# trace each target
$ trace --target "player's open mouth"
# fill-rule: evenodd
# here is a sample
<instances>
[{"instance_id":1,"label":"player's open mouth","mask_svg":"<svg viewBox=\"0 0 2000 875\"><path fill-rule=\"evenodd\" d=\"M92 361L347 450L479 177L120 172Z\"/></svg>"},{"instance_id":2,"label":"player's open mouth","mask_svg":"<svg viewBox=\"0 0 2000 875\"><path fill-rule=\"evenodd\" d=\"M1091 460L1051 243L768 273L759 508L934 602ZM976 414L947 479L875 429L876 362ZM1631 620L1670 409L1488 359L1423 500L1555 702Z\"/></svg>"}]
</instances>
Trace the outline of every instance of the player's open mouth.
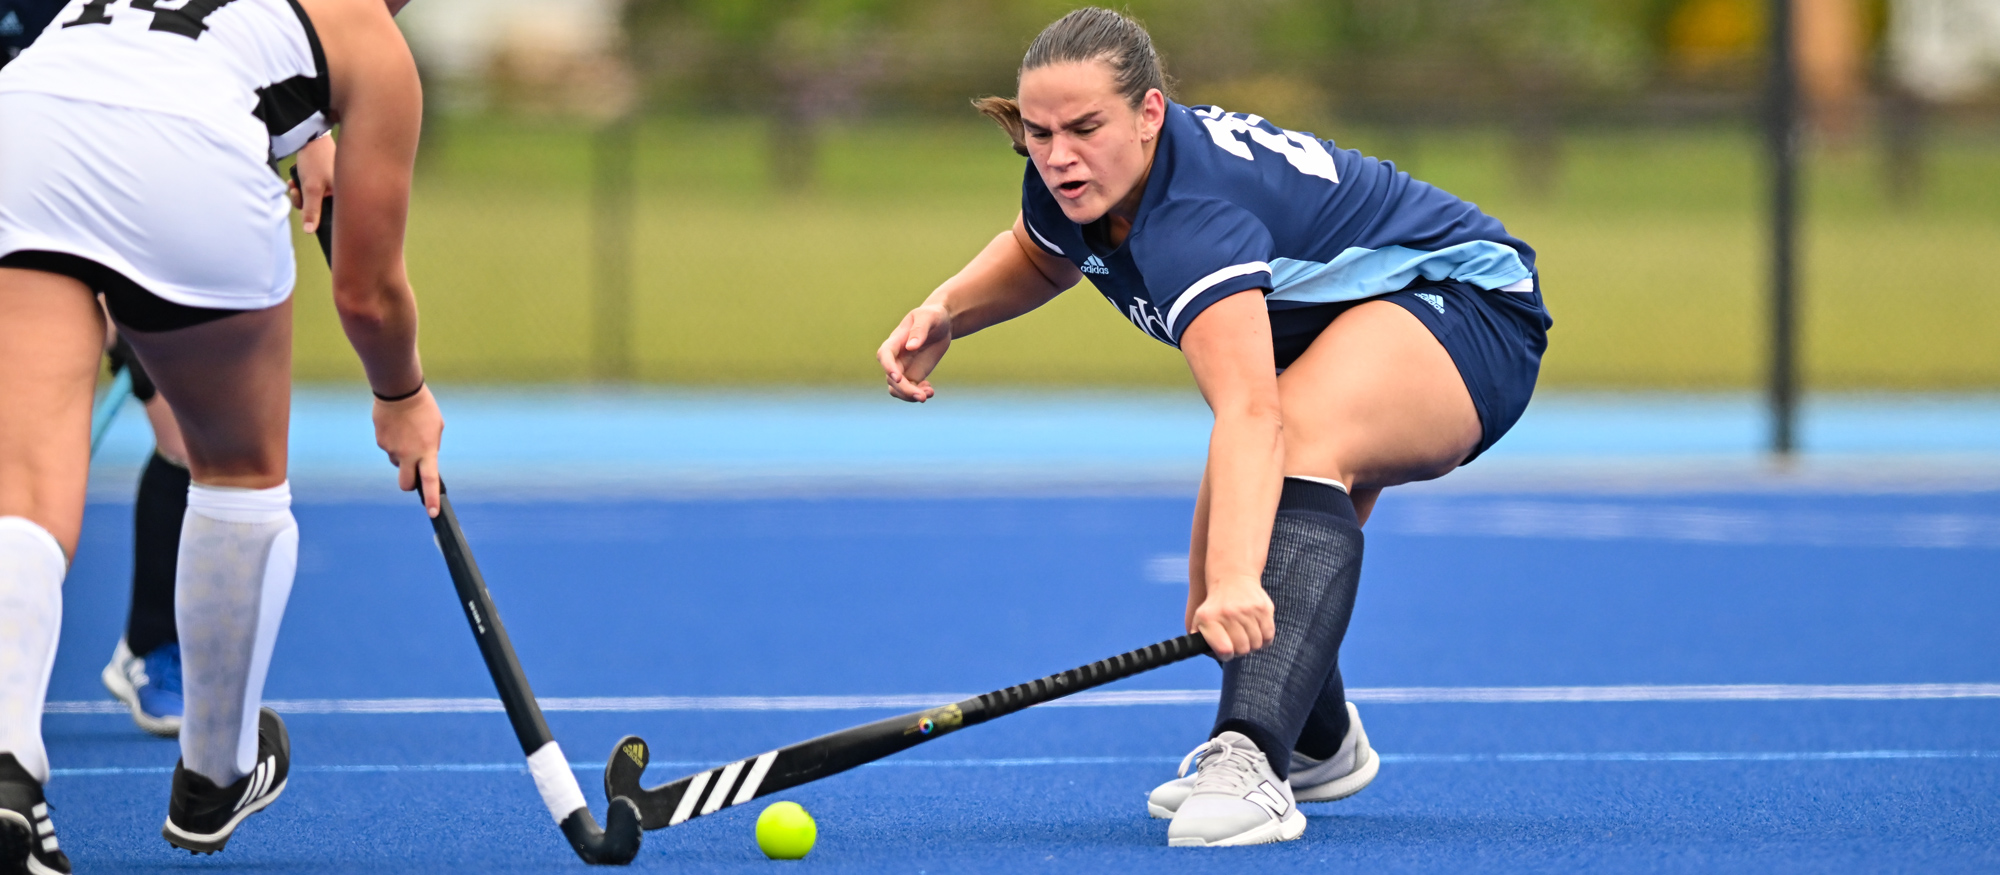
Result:
<instances>
[{"instance_id":1,"label":"player's open mouth","mask_svg":"<svg viewBox=\"0 0 2000 875\"><path fill-rule=\"evenodd\" d=\"M1083 191L1087 185L1087 181L1079 180L1070 181L1062 183L1057 187L1062 193L1068 196L1073 197L1079 196Z\"/></svg>"}]
</instances>

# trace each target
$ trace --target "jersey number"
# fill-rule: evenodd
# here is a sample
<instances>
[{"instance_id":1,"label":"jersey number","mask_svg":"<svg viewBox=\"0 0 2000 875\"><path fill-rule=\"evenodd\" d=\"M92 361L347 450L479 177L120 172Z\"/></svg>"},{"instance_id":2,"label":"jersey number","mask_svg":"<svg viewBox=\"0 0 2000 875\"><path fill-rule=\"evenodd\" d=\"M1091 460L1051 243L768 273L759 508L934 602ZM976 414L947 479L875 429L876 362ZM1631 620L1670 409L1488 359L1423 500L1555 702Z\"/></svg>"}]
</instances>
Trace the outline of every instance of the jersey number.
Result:
<instances>
[{"instance_id":1,"label":"jersey number","mask_svg":"<svg viewBox=\"0 0 2000 875\"><path fill-rule=\"evenodd\" d=\"M1320 141L1308 135L1282 129L1274 133L1258 125L1265 120L1257 116L1228 113L1212 107L1207 111L1197 113L1217 145L1230 153L1246 160L1256 160L1252 150L1236 135L1245 134L1253 142L1282 156L1300 172L1338 183L1336 167L1331 155Z\"/></svg>"},{"instance_id":2,"label":"jersey number","mask_svg":"<svg viewBox=\"0 0 2000 875\"><path fill-rule=\"evenodd\" d=\"M133 10L151 12L153 17L149 30L172 33L197 40L206 29L205 18L234 0L180 0L176 6L176 0L128 0ZM63 23L63 27L94 24L108 24L113 20L108 9L121 0L90 0L82 8L77 19Z\"/></svg>"}]
</instances>

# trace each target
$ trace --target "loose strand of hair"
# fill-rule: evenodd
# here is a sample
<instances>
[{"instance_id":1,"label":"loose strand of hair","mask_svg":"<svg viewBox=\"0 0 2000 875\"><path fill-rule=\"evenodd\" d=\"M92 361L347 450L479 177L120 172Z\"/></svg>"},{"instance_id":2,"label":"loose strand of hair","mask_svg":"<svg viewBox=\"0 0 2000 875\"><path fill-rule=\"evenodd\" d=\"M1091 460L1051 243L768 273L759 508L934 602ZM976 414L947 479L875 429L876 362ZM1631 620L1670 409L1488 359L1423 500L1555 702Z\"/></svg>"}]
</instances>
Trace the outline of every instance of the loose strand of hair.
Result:
<instances>
[{"instance_id":1,"label":"loose strand of hair","mask_svg":"<svg viewBox=\"0 0 2000 875\"><path fill-rule=\"evenodd\" d=\"M972 105L981 113L993 121L1009 135L1014 151L1024 157L1029 155L1025 140L1025 126L1018 103L1015 99L996 96L988 96L971 101Z\"/></svg>"}]
</instances>

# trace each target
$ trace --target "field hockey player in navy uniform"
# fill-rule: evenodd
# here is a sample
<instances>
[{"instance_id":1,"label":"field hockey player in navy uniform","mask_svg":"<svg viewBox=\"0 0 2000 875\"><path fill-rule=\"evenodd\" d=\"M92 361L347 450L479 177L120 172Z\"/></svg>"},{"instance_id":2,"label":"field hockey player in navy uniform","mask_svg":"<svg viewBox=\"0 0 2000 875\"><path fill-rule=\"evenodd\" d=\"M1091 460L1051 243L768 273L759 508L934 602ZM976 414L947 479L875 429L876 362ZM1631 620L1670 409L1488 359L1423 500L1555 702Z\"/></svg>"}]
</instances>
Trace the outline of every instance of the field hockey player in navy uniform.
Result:
<instances>
[{"instance_id":1,"label":"field hockey player in navy uniform","mask_svg":"<svg viewBox=\"0 0 2000 875\"><path fill-rule=\"evenodd\" d=\"M242 821L278 798L288 778L291 750L282 720L260 705L264 680L295 570L298 536L286 475L293 269L287 190L270 166L340 123L333 283L336 307L377 398L373 422L403 489L419 489L435 513L441 416L425 385L416 346L416 303L404 272L401 248L422 103L414 64L392 17L403 0L200 0L167 8L137 0L71 0L44 36L0 71L0 398L0 606L0 870L68 873L43 790L51 771L39 728L61 613L61 585L78 540L88 468L90 401L105 336L101 291L117 328L176 413L192 468L176 573L175 612L184 670L185 707L163 831L169 844L195 852L221 851Z\"/></svg>"},{"instance_id":2,"label":"field hockey player in navy uniform","mask_svg":"<svg viewBox=\"0 0 2000 875\"><path fill-rule=\"evenodd\" d=\"M1017 100L986 98L978 107L1008 130L1028 161L1018 221L906 317L877 352L893 396L918 403L934 397L928 378L953 340L1026 313L1087 278L1138 330L1181 351L1216 418L1190 538L1187 629L1201 631L1223 663L1223 693L1211 736L1183 762L1182 775L1151 792L1148 810L1170 819L1169 845L1239 845L1296 839L1307 825L1295 803L1345 798L1370 783L1380 763L1345 692L1336 659L1353 607L1362 557L1362 525L1385 487L1443 476L1488 449L1518 420L1532 393L1550 322L1541 300L1533 250L1474 206L1374 159L1251 115L1170 102L1160 62L1143 27L1113 11L1077 10L1040 33L1021 64Z\"/></svg>"}]
</instances>

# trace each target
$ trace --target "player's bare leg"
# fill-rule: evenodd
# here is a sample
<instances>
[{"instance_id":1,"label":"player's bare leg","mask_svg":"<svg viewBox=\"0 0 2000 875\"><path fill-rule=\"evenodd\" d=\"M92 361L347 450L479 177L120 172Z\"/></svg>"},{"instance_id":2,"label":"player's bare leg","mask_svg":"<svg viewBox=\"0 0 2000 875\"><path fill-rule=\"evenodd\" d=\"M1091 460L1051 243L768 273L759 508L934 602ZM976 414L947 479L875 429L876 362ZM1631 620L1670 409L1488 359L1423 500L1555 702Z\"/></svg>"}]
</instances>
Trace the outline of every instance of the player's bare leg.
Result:
<instances>
[{"instance_id":1,"label":"player's bare leg","mask_svg":"<svg viewBox=\"0 0 2000 875\"><path fill-rule=\"evenodd\" d=\"M78 541L88 473L90 404L102 346L103 320L92 293L78 280L37 271L0 268L0 399L0 524L0 868L68 873L70 865L56 838L42 789L51 772L41 735L42 709L61 625L61 584Z\"/></svg>"},{"instance_id":2,"label":"player's bare leg","mask_svg":"<svg viewBox=\"0 0 2000 875\"><path fill-rule=\"evenodd\" d=\"M296 567L298 535L285 476L290 397L291 303L272 306L176 330L152 333L121 329L174 411L185 440L192 476L180 552L175 597L185 686L180 765L176 768L164 836L175 846L198 852L221 851L243 819L273 802L286 787L290 756L288 735L276 714L260 707L263 682Z\"/></svg>"}]
</instances>

